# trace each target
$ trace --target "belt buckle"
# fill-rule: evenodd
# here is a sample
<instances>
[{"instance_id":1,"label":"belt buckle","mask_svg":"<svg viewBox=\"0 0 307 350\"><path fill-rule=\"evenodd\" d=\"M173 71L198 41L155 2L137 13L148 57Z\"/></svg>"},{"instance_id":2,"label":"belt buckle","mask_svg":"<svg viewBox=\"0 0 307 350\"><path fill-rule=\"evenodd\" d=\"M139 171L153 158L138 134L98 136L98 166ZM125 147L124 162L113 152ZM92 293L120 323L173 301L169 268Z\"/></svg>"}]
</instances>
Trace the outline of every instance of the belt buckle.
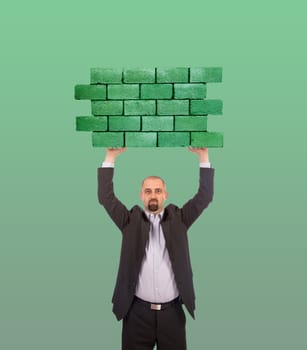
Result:
<instances>
[{"instance_id":1,"label":"belt buckle","mask_svg":"<svg viewBox=\"0 0 307 350\"><path fill-rule=\"evenodd\" d=\"M161 310L161 304L151 304L150 307L151 310L156 310L157 311Z\"/></svg>"}]
</instances>

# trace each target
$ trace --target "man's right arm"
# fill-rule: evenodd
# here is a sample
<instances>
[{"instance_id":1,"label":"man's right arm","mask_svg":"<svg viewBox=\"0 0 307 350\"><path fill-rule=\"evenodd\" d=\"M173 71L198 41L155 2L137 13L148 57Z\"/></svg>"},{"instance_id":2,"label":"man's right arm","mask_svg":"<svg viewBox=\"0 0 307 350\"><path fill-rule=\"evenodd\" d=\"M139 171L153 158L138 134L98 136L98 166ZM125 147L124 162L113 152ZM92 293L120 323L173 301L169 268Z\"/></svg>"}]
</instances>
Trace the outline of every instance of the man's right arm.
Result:
<instances>
[{"instance_id":1,"label":"man's right arm","mask_svg":"<svg viewBox=\"0 0 307 350\"><path fill-rule=\"evenodd\" d=\"M114 191L113 185L114 165L116 157L121 153L125 151L125 148L116 149L108 148L106 154L102 167L98 168L98 195L99 203L103 205L111 218L119 228L121 231L126 224L129 216L129 212L125 205L115 196Z\"/></svg>"}]
</instances>

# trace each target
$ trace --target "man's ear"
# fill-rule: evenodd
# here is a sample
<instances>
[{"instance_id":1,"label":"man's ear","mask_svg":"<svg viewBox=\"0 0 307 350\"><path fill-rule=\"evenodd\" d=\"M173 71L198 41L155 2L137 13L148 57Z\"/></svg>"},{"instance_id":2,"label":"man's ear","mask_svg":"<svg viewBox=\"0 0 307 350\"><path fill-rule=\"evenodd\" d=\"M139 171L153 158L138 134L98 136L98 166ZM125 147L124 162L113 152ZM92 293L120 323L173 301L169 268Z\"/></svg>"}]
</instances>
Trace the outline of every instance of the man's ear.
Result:
<instances>
[{"instance_id":1,"label":"man's ear","mask_svg":"<svg viewBox=\"0 0 307 350\"><path fill-rule=\"evenodd\" d=\"M165 192L165 201L168 197L168 192Z\"/></svg>"}]
</instances>

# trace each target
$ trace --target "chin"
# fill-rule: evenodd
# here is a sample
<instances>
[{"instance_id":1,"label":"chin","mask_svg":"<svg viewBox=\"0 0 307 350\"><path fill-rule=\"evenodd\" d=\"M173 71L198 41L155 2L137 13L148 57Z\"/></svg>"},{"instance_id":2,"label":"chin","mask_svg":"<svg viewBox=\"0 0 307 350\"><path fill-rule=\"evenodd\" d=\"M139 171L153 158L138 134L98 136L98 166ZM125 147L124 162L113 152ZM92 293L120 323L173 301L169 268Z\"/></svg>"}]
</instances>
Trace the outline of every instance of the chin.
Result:
<instances>
[{"instance_id":1,"label":"chin","mask_svg":"<svg viewBox=\"0 0 307 350\"><path fill-rule=\"evenodd\" d=\"M149 206L148 209L150 212L154 212L153 213L158 211L159 209L159 207L157 206Z\"/></svg>"}]
</instances>

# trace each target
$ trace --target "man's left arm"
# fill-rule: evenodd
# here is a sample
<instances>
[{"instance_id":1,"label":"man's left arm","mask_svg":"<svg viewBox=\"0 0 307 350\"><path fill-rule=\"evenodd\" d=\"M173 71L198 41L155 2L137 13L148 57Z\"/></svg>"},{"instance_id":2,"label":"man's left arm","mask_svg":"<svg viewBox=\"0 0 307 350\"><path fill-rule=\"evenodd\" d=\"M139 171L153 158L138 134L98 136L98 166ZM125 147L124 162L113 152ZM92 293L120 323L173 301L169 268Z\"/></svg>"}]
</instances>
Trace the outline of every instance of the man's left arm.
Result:
<instances>
[{"instance_id":1,"label":"man's left arm","mask_svg":"<svg viewBox=\"0 0 307 350\"><path fill-rule=\"evenodd\" d=\"M190 227L212 200L213 198L213 188L214 170L211 166L209 161L208 148L191 148L190 146L189 150L194 153L198 155L200 165L199 186L198 190L194 197L185 203L181 209L181 213L182 219L187 228Z\"/></svg>"}]
</instances>

